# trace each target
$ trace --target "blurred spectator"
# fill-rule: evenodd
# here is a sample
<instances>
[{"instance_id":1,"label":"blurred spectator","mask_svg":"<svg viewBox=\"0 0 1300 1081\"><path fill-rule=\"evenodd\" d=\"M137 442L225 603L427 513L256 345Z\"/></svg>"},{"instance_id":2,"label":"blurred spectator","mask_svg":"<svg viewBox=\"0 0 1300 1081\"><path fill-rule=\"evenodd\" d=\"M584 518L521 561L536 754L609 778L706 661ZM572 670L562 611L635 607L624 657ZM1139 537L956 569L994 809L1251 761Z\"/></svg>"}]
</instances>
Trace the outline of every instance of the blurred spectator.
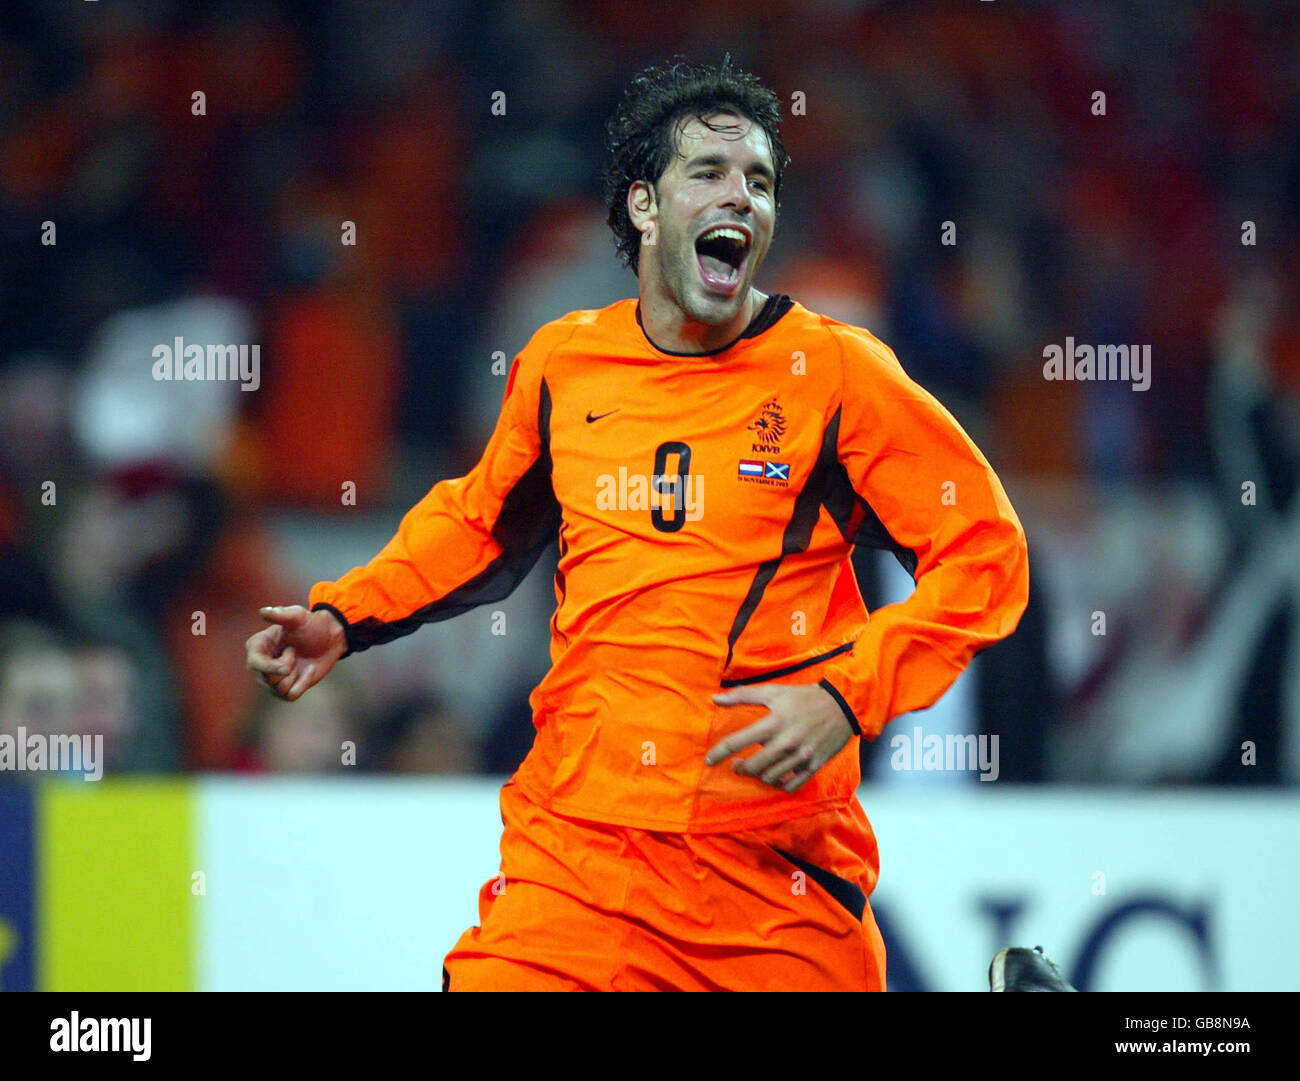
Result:
<instances>
[{"instance_id":1,"label":"blurred spectator","mask_svg":"<svg viewBox=\"0 0 1300 1081\"><path fill-rule=\"evenodd\" d=\"M0 622L0 733L18 740L20 728L25 735L90 737L101 741L102 757L96 760L96 770L108 775L135 767L138 710L137 675L126 652L110 644L96 641L72 646L55 631L38 623L20 620ZM4 773L0 778L15 781L34 779L34 775Z\"/></svg>"},{"instance_id":2,"label":"blurred spectator","mask_svg":"<svg viewBox=\"0 0 1300 1081\"><path fill-rule=\"evenodd\" d=\"M306 695L298 703L287 703L263 691L246 717L234 764L241 770L293 773L318 773L343 772L359 763L358 756L367 753L370 720L362 710L356 690L345 675L340 681L332 679L315 689L326 693Z\"/></svg>"},{"instance_id":3,"label":"blurred spectator","mask_svg":"<svg viewBox=\"0 0 1300 1081\"><path fill-rule=\"evenodd\" d=\"M398 773L443 774L473 773L481 769L481 757L472 732L436 701L415 700L400 703L379 720L375 728L376 748L372 765L380 771Z\"/></svg>"}]
</instances>

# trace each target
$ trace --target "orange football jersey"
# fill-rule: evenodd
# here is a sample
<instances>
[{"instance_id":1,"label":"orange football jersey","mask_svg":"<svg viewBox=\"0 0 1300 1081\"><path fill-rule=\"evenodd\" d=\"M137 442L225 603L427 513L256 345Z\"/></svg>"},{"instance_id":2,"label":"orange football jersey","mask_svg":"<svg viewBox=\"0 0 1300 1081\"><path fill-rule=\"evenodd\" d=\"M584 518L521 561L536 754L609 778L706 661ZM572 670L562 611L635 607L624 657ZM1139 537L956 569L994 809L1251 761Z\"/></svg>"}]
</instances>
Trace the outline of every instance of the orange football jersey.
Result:
<instances>
[{"instance_id":1,"label":"orange football jersey","mask_svg":"<svg viewBox=\"0 0 1300 1081\"><path fill-rule=\"evenodd\" d=\"M523 792L554 813L649 830L703 832L757 827L850 801L860 781L856 738L793 795L704 760L712 744L766 714L762 706L716 706L713 693L753 682L819 683L833 695L862 735L873 739L891 717L935 703L979 650L1013 631L1028 600L1027 550L1021 525L987 460L942 405L907 376L892 352L869 332L814 313L783 296L772 296L737 341L709 355L678 355L659 349L645 335L634 298L598 311L576 311L541 328L513 362L497 426L479 463L463 478L439 482L404 518L397 534L369 564L311 589L310 605L329 608L344 622L351 653L508 595L559 532L550 670L532 694L535 744L514 778ZM918 583L912 597L867 615L849 560L855 542L892 550Z\"/></svg>"}]
</instances>

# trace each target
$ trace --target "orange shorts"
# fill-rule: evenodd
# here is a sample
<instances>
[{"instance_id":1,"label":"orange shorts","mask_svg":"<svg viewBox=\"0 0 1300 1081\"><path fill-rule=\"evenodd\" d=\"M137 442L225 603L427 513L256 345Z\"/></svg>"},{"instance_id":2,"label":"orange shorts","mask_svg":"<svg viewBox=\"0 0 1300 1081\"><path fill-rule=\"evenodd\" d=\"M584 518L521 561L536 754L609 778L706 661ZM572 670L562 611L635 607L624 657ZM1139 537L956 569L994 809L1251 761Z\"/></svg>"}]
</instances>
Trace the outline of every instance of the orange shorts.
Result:
<instances>
[{"instance_id":1,"label":"orange shorts","mask_svg":"<svg viewBox=\"0 0 1300 1081\"><path fill-rule=\"evenodd\" d=\"M556 816L532 802L510 781L500 793L503 824L501 873L480 890L480 925L465 932L444 961L444 990L885 990L885 947L867 901L878 873L877 847L871 826L856 799L844 806L760 829L722 834L689 834L646 831Z\"/></svg>"}]
</instances>

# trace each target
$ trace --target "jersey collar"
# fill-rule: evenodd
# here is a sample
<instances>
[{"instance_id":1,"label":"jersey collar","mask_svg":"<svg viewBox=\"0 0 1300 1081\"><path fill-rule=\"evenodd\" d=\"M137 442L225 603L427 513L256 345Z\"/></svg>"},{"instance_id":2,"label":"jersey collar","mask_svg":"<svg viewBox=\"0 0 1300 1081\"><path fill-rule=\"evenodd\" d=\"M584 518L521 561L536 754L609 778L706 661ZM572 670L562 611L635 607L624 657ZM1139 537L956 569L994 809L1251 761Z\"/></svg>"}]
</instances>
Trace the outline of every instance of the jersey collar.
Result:
<instances>
[{"instance_id":1,"label":"jersey collar","mask_svg":"<svg viewBox=\"0 0 1300 1081\"><path fill-rule=\"evenodd\" d=\"M764 304L751 320L743 332L734 340L719 348L701 353L678 352L665 349L657 345L646 332L642 321L640 304L638 299L635 309L636 321L646 341L657 351L666 355L680 357L705 357L717 355L731 348L741 340L758 336L767 330L783 317L792 307L794 302L787 294L773 294L768 296Z\"/></svg>"}]
</instances>

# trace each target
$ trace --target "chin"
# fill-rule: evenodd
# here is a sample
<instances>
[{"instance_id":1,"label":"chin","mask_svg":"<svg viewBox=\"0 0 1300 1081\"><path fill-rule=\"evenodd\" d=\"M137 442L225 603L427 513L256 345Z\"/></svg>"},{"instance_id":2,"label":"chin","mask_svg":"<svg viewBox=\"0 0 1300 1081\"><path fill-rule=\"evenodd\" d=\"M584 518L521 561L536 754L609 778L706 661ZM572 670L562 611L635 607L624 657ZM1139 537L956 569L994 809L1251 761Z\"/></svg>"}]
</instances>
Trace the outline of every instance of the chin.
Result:
<instances>
[{"instance_id":1,"label":"chin","mask_svg":"<svg viewBox=\"0 0 1300 1081\"><path fill-rule=\"evenodd\" d=\"M716 326L723 325L734 319L741 310L751 290L746 284L731 295L719 295L697 284L693 295L684 307L687 315L695 321Z\"/></svg>"}]
</instances>

